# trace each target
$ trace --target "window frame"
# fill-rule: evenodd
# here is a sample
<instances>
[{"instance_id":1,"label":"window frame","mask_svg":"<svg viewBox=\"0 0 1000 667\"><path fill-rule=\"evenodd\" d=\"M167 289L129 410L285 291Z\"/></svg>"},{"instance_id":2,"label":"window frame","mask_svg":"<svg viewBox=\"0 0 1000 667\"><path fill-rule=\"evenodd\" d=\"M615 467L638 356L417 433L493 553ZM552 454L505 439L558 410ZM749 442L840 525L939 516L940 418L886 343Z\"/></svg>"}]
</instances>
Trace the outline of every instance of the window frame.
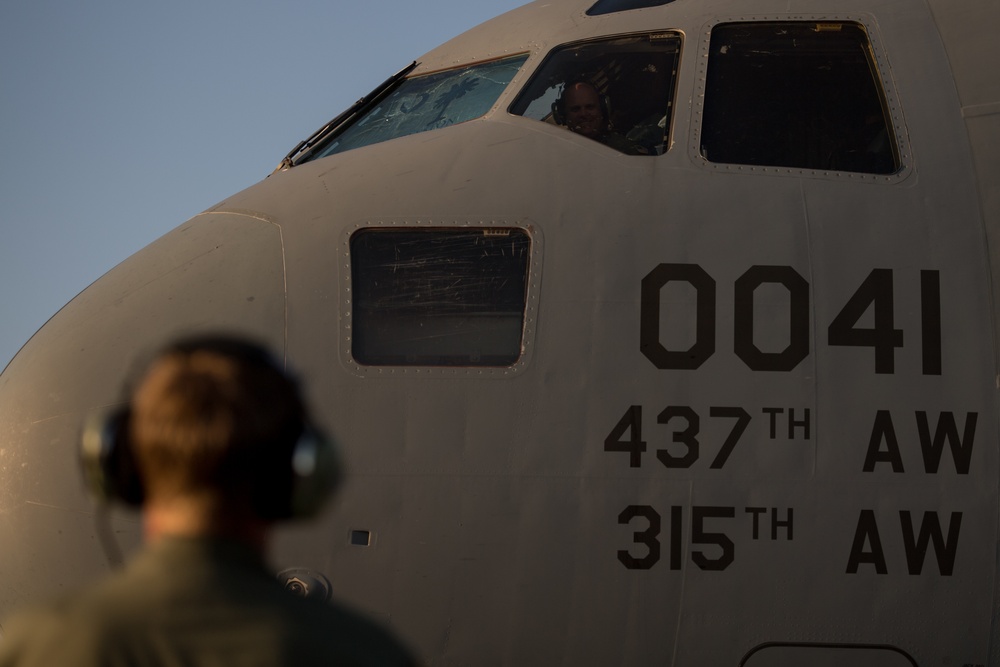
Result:
<instances>
[{"instance_id":1,"label":"window frame","mask_svg":"<svg viewBox=\"0 0 1000 667\"><path fill-rule=\"evenodd\" d=\"M907 178L912 171L913 160L905 123L888 60L873 17L866 14L839 14L833 15L797 14L795 15L731 16L718 17L704 25L699 44L694 98L698 100L693 111L692 126L688 150L690 159L701 168L715 172L776 175L880 183L897 183ZM861 26L867 36L875 70L872 74L896 143L900 165L897 171L888 174L842 171L825 169L712 162L703 155L701 150L712 36L715 28L722 24L745 23L769 24L790 22L801 23L853 23Z\"/></svg>"},{"instance_id":2,"label":"window frame","mask_svg":"<svg viewBox=\"0 0 1000 667\"><path fill-rule=\"evenodd\" d=\"M347 226L341 235L340 244L339 281L341 288L338 348L342 364L358 377L397 377L404 376L437 377L507 378L516 376L523 372L533 357L540 292L544 243L541 231L531 220L500 217L489 219L459 220L408 219L402 218L366 220ZM357 232L375 229L390 229L398 231L424 229L485 230L515 228L528 236L531 245L527 265L525 304L520 355L510 366L440 366L418 365L371 365L360 362L353 356L353 308L351 239Z\"/></svg>"},{"instance_id":3,"label":"window frame","mask_svg":"<svg viewBox=\"0 0 1000 667\"><path fill-rule=\"evenodd\" d=\"M481 119L494 113L510 89L518 84L526 66L532 58L532 53L527 50L417 73L413 73L420 65L415 62L368 94L369 99L362 98L359 103L331 121L284 158L295 166L320 159L422 133L447 128ZM387 100L410 82L444 74L518 59L522 59L510 79L482 114L438 127L400 134L368 143L364 143L327 153L332 144L339 143L341 137L363 122Z\"/></svg>"},{"instance_id":4,"label":"window frame","mask_svg":"<svg viewBox=\"0 0 1000 667\"><path fill-rule=\"evenodd\" d=\"M677 47L671 84L667 90L666 109L668 116L662 154L630 155L599 141L587 139L627 157L635 157L645 159L661 158L670 153L676 142L675 132L678 119L677 97L680 85L687 36L680 28L653 29L601 35L557 44L545 50L536 65L530 59L522 71L527 73L527 78L520 84L506 108L507 115L558 128L561 131L569 131L564 127L543 118L536 118L525 114L532 103L530 101L520 113L514 109L522 103L522 98L551 65L558 53L574 48L595 46L605 42L640 38L677 40ZM612 104L618 109L618 104L612 99Z\"/></svg>"}]
</instances>

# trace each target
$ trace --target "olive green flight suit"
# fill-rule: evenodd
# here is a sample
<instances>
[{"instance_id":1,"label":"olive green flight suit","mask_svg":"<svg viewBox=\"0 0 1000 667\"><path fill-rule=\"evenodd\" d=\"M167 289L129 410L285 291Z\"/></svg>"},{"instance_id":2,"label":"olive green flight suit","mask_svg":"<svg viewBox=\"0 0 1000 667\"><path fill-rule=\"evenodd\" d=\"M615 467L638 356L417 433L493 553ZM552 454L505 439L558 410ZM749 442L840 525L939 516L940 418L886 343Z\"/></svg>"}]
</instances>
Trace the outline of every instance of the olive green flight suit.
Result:
<instances>
[{"instance_id":1,"label":"olive green flight suit","mask_svg":"<svg viewBox=\"0 0 1000 667\"><path fill-rule=\"evenodd\" d=\"M215 667L410 666L414 662L406 649L383 628L342 607L286 592L253 549L231 542L200 539L168 539L144 550L122 573L46 607L19 615L6 624L0 644L0 667Z\"/></svg>"}]
</instances>

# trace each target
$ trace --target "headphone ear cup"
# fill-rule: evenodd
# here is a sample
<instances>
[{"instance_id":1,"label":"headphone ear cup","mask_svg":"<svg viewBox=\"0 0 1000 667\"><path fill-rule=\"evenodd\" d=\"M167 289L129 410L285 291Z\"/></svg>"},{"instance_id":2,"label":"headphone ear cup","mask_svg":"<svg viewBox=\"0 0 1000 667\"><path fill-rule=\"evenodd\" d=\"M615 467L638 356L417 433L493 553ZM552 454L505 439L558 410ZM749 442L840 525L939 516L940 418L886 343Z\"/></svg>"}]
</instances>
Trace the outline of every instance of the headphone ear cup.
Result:
<instances>
[{"instance_id":1,"label":"headphone ear cup","mask_svg":"<svg viewBox=\"0 0 1000 667\"><path fill-rule=\"evenodd\" d=\"M561 125L565 125L565 115L562 110L562 95L551 105L552 116L556 124Z\"/></svg>"},{"instance_id":2,"label":"headphone ear cup","mask_svg":"<svg viewBox=\"0 0 1000 667\"><path fill-rule=\"evenodd\" d=\"M338 487L342 476L339 454L333 442L314 427L306 425L292 449L288 459L276 464L281 476L277 477L275 468L266 466L258 472L255 499L255 509L260 517L271 520L310 518L319 513L325 502Z\"/></svg>"},{"instance_id":3,"label":"headphone ear cup","mask_svg":"<svg viewBox=\"0 0 1000 667\"><path fill-rule=\"evenodd\" d=\"M128 438L130 410L127 406L105 411L92 412L85 420L80 443L80 459L85 483L92 495L101 501L122 503L134 507L142 506L144 492Z\"/></svg>"},{"instance_id":4,"label":"headphone ear cup","mask_svg":"<svg viewBox=\"0 0 1000 667\"><path fill-rule=\"evenodd\" d=\"M290 518L309 518L319 513L326 501L339 486L342 478L342 470L339 453L334 442L324 434L308 424L297 442L291 459L292 485L290 504Z\"/></svg>"}]
</instances>

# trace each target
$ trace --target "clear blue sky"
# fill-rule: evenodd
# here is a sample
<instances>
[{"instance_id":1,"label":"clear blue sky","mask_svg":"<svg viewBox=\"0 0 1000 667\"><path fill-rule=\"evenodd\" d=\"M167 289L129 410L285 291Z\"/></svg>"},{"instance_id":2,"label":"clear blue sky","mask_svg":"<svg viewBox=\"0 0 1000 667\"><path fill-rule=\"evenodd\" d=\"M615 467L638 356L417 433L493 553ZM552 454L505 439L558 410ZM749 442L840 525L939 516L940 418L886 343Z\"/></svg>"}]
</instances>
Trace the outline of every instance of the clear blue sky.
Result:
<instances>
[{"instance_id":1,"label":"clear blue sky","mask_svg":"<svg viewBox=\"0 0 1000 667\"><path fill-rule=\"evenodd\" d=\"M432 0L422 3L400 0L345 2L338 0L174 0L167 2L36 0L5 0L0 7L0 335L0 370L46 320L90 283L131 254L205 208L265 177L295 144L420 54L483 21L523 4L528 0Z\"/></svg>"}]
</instances>

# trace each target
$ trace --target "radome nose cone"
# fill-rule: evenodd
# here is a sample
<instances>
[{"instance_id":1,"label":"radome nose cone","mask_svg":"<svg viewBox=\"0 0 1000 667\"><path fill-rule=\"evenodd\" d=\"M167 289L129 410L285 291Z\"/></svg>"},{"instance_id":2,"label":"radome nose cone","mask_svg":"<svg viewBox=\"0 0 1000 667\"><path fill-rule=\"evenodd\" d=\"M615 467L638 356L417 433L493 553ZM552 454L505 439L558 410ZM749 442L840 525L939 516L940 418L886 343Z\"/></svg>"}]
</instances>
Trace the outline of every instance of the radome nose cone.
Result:
<instances>
[{"instance_id":1,"label":"radome nose cone","mask_svg":"<svg viewBox=\"0 0 1000 667\"><path fill-rule=\"evenodd\" d=\"M0 617L25 600L38 600L103 574L108 566L94 533L92 501L86 496L79 468L78 446L81 424L88 411L122 401L124 381L140 362L173 336L201 331L236 331L282 351L284 347L285 315L284 267L280 229L270 222L241 214L204 214L190 220L119 265L71 301L35 334L0 376L0 544L4 545L0 566ZM123 543L138 542L139 525L133 517L117 530Z\"/></svg>"}]
</instances>

